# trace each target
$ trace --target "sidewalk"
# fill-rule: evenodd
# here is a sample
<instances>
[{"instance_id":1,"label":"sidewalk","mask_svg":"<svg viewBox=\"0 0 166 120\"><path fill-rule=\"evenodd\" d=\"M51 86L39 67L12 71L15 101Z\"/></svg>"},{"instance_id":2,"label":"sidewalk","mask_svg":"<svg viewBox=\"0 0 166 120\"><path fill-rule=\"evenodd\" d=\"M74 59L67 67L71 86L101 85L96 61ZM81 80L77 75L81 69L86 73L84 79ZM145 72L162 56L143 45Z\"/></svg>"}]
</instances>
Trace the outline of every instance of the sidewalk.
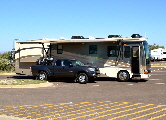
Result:
<instances>
[{"instance_id":1,"label":"sidewalk","mask_svg":"<svg viewBox=\"0 0 166 120\"><path fill-rule=\"evenodd\" d=\"M20 118L11 116L1 115L0 116L0 120L30 120L30 119ZM32 120L33 119L31 119L31 120Z\"/></svg>"}]
</instances>

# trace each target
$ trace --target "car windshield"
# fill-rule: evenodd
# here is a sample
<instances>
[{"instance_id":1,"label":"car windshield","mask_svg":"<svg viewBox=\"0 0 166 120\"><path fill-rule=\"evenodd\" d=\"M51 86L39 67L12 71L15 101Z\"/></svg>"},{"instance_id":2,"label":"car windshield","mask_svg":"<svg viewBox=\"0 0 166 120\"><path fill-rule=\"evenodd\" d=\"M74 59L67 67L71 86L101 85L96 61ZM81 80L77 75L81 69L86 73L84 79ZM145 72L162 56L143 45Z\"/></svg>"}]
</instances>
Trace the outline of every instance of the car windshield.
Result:
<instances>
[{"instance_id":1,"label":"car windshield","mask_svg":"<svg viewBox=\"0 0 166 120\"><path fill-rule=\"evenodd\" d=\"M82 62L76 60L72 60L73 65L77 66L84 65Z\"/></svg>"}]
</instances>

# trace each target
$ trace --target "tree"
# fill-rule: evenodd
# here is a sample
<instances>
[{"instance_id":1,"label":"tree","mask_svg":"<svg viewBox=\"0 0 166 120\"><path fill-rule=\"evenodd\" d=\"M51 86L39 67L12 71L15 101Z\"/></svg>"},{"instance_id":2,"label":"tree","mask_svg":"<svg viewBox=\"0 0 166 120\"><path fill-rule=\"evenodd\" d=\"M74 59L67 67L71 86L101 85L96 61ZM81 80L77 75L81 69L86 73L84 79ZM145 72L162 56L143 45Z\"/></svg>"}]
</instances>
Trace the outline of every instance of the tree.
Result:
<instances>
[{"instance_id":1,"label":"tree","mask_svg":"<svg viewBox=\"0 0 166 120\"><path fill-rule=\"evenodd\" d=\"M153 45L149 45L149 49L151 50L161 48L165 49L164 46L161 46L157 45L154 43Z\"/></svg>"},{"instance_id":2,"label":"tree","mask_svg":"<svg viewBox=\"0 0 166 120\"><path fill-rule=\"evenodd\" d=\"M11 58L9 58L10 56L11 52L5 52L1 54L0 53L0 58L9 59Z\"/></svg>"},{"instance_id":3,"label":"tree","mask_svg":"<svg viewBox=\"0 0 166 120\"><path fill-rule=\"evenodd\" d=\"M11 52L6 52L1 54L0 55L0 70L3 71L11 71L15 68L10 64L10 58Z\"/></svg>"}]
</instances>

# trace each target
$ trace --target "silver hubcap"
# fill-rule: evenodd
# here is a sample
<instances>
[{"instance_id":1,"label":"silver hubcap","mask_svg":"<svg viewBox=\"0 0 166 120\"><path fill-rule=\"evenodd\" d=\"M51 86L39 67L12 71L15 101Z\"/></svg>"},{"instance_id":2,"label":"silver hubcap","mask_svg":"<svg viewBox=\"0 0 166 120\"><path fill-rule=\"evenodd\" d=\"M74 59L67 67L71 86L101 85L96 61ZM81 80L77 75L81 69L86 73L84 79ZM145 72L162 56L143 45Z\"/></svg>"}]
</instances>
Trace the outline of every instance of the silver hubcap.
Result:
<instances>
[{"instance_id":1,"label":"silver hubcap","mask_svg":"<svg viewBox=\"0 0 166 120\"><path fill-rule=\"evenodd\" d=\"M79 81L81 82L85 82L86 81L86 77L84 75L80 75L82 76L79 76Z\"/></svg>"},{"instance_id":2,"label":"silver hubcap","mask_svg":"<svg viewBox=\"0 0 166 120\"><path fill-rule=\"evenodd\" d=\"M125 80L127 77L127 73L125 72L120 72L119 77L121 80Z\"/></svg>"},{"instance_id":3,"label":"silver hubcap","mask_svg":"<svg viewBox=\"0 0 166 120\"><path fill-rule=\"evenodd\" d=\"M40 80L44 80L45 78L45 74L40 74L39 77Z\"/></svg>"}]
</instances>

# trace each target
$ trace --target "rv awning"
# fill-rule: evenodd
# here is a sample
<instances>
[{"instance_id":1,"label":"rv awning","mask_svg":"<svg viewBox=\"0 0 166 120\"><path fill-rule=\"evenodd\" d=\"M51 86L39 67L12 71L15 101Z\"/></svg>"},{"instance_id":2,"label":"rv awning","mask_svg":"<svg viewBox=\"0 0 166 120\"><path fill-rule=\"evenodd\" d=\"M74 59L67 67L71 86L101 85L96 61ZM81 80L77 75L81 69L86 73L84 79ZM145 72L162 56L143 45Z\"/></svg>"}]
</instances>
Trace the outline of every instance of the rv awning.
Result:
<instances>
[{"instance_id":1,"label":"rv awning","mask_svg":"<svg viewBox=\"0 0 166 120\"><path fill-rule=\"evenodd\" d=\"M69 39L67 40L34 40L20 41L16 41L16 43L25 44L35 44L50 43L55 43L53 44L60 43L72 43L87 42L106 42L111 41L109 42L113 41L117 41L117 39L112 40L106 39Z\"/></svg>"},{"instance_id":2,"label":"rv awning","mask_svg":"<svg viewBox=\"0 0 166 120\"><path fill-rule=\"evenodd\" d=\"M79 43L94 42L115 42L119 40L128 41L139 41L137 40L143 41L147 39L144 38L107 38L103 39L71 39L59 40L55 39L54 41L54 39L48 40L34 40L20 41L16 41L16 43L25 44L35 44L50 43L56 44L61 43Z\"/></svg>"},{"instance_id":3,"label":"rv awning","mask_svg":"<svg viewBox=\"0 0 166 120\"><path fill-rule=\"evenodd\" d=\"M68 40L59 40L55 41L51 41L49 42L55 44L58 43L80 43L93 42L113 42L117 41L117 39L113 40L103 39L72 39Z\"/></svg>"}]
</instances>

